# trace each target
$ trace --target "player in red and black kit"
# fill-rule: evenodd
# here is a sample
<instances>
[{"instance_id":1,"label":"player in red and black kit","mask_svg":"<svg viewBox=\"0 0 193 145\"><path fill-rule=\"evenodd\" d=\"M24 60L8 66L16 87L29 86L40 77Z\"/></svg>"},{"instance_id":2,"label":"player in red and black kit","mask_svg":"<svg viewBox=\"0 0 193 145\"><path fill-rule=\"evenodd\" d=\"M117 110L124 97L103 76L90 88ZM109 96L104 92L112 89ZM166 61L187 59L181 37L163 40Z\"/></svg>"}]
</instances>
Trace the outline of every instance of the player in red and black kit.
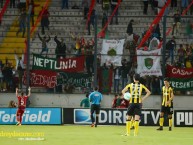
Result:
<instances>
[{"instance_id":1,"label":"player in red and black kit","mask_svg":"<svg viewBox=\"0 0 193 145\"><path fill-rule=\"evenodd\" d=\"M17 120L17 124L15 125L20 126L21 125L23 113L25 112L26 105L27 99L30 95L31 93L31 89L29 86L28 91L28 95L25 96L23 92L21 90L21 95L18 95L18 88L16 88L16 96L18 100L18 109L16 114Z\"/></svg>"}]
</instances>

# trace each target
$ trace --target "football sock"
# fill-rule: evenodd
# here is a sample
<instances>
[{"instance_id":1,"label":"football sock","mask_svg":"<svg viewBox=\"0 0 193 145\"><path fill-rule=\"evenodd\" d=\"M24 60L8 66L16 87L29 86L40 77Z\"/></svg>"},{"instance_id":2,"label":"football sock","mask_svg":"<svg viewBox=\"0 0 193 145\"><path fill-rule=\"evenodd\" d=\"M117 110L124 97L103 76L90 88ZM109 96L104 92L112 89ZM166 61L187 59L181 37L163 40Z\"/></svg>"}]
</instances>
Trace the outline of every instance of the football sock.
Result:
<instances>
[{"instance_id":1,"label":"football sock","mask_svg":"<svg viewBox=\"0 0 193 145\"><path fill-rule=\"evenodd\" d=\"M172 127L172 118L170 118L169 121L169 127Z\"/></svg>"},{"instance_id":2,"label":"football sock","mask_svg":"<svg viewBox=\"0 0 193 145\"><path fill-rule=\"evenodd\" d=\"M130 133L131 127L131 121L126 121L126 132L129 136Z\"/></svg>"},{"instance_id":3,"label":"football sock","mask_svg":"<svg viewBox=\"0 0 193 145\"><path fill-rule=\"evenodd\" d=\"M135 127L135 121L136 120L132 119L131 124L131 129L134 125Z\"/></svg>"},{"instance_id":4,"label":"football sock","mask_svg":"<svg viewBox=\"0 0 193 145\"><path fill-rule=\"evenodd\" d=\"M21 115L17 114L17 122L20 122L20 116Z\"/></svg>"},{"instance_id":5,"label":"football sock","mask_svg":"<svg viewBox=\"0 0 193 145\"><path fill-rule=\"evenodd\" d=\"M19 120L21 124L22 121L22 115L20 113Z\"/></svg>"},{"instance_id":6,"label":"football sock","mask_svg":"<svg viewBox=\"0 0 193 145\"><path fill-rule=\"evenodd\" d=\"M160 117L159 123L161 127L163 127L164 119L164 117Z\"/></svg>"},{"instance_id":7,"label":"football sock","mask_svg":"<svg viewBox=\"0 0 193 145\"><path fill-rule=\"evenodd\" d=\"M91 120L93 124L94 122L94 118L92 113L91 115Z\"/></svg>"},{"instance_id":8,"label":"football sock","mask_svg":"<svg viewBox=\"0 0 193 145\"><path fill-rule=\"evenodd\" d=\"M100 117L96 116L96 123L98 126L98 118Z\"/></svg>"},{"instance_id":9,"label":"football sock","mask_svg":"<svg viewBox=\"0 0 193 145\"><path fill-rule=\"evenodd\" d=\"M134 135L138 135L139 124L139 120L135 120L135 123L134 128L135 126L134 131Z\"/></svg>"}]
</instances>

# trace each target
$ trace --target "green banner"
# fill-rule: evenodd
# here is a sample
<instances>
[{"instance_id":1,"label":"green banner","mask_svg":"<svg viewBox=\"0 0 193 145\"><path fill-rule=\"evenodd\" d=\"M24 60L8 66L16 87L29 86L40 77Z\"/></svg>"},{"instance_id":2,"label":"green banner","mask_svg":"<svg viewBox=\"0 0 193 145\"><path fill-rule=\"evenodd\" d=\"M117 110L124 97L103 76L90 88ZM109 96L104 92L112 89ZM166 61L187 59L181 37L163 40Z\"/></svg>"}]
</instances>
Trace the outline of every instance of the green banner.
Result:
<instances>
[{"instance_id":1,"label":"green banner","mask_svg":"<svg viewBox=\"0 0 193 145\"><path fill-rule=\"evenodd\" d=\"M92 76L87 74L81 73L70 73L60 72L60 75L64 76L63 77L63 82L60 82L64 84L69 84L74 86L75 87L91 87L92 80Z\"/></svg>"},{"instance_id":2,"label":"green banner","mask_svg":"<svg viewBox=\"0 0 193 145\"><path fill-rule=\"evenodd\" d=\"M59 60L51 58L45 57L42 56L37 54L33 54L33 62L32 69L35 70L50 70L57 71L74 72L83 72L84 70L84 56L69 58L59 59Z\"/></svg>"},{"instance_id":3,"label":"green banner","mask_svg":"<svg viewBox=\"0 0 193 145\"><path fill-rule=\"evenodd\" d=\"M188 79L180 78L170 78L170 82L171 86L175 89L173 90L182 90L186 91L189 90L193 90L193 78L186 78Z\"/></svg>"}]
</instances>

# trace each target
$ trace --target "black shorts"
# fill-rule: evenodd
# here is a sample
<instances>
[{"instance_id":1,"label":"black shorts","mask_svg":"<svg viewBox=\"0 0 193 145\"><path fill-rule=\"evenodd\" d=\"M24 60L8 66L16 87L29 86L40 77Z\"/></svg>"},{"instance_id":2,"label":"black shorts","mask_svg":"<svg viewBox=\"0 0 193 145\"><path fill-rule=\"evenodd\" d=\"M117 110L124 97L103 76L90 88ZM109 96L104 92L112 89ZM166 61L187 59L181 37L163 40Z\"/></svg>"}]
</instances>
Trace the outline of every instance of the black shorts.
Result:
<instances>
[{"instance_id":1,"label":"black shorts","mask_svg":"<svg viewBox=\"0 0 193 145\"><path fill-rule=\"evenodd\" d=\"M137 115L141 115L141 111L142 105L141 103L131 103L128 108L127 111L127 115L130 116Z\"/></svg>"},{"instance_id":2,"label":"black shorts","mask_svg":"<svg viewBox=\"0 0 193 145\"><path fill-rule=\"evenodd\" d=\"M173 106L169 107L161 106L161 108L160 112L162 112L166 114L171 115L173 114Z\"/></svg>"},{"instance_id":3,"label":"black shorts","mask_svg":"<svg viewBox=\"0 0 193 145\"><path fill-rule=\"evenodd\" d=\"M95 111L95 114L99 114L100 112L100 105L96 104L92 104L91 107L91 113L92 115Z\"/></svg>"}]
</instances>

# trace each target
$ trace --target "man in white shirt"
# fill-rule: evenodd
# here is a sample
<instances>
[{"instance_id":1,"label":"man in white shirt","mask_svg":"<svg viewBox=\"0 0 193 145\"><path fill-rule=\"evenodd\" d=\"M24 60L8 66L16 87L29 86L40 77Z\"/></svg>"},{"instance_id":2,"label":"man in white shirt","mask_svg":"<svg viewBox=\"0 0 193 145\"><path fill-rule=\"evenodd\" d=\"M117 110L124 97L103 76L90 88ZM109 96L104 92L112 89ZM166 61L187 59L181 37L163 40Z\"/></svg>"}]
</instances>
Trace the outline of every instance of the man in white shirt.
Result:
<instances>
[{"instance_id":1,"label":"man in white shirt","mask_svg":"<svg viewBox=\"0 0 193 145\"><path fill-rule=\"evenodd\" d=\"M18 57L18 55L17 55L15 50L15 54L16 66L16 71L18 72L19 84L19 88L22 89L22 80L24 69L24 55L22 50L22 57Z\"/></svg>"}]
</instances>

